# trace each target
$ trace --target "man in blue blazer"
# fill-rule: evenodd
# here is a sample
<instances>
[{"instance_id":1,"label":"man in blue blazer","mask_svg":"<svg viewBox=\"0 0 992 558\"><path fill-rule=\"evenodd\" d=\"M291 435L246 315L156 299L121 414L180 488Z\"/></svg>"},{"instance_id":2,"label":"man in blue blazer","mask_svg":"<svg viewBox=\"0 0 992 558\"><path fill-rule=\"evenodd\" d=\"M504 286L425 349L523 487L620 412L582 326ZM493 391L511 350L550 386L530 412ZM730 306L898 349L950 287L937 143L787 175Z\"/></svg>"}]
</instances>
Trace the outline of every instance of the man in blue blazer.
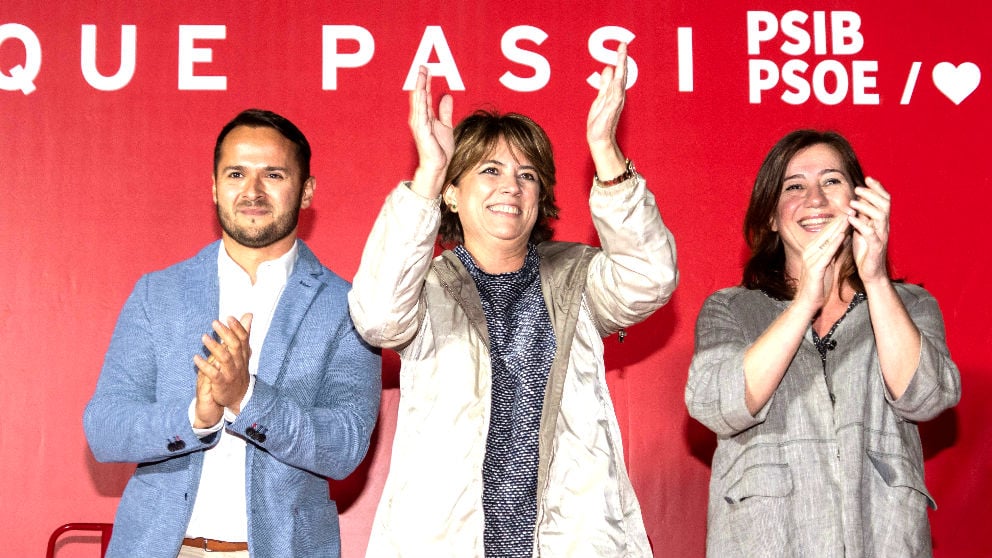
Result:
<instances>
[{"instance_id":1,"label":"man in blue blazer","mask_svg":"<svg viewBox=\"0 0 992 558\"><path fill-rule=\"evenodd\" d=\"M297 236L298 215L311 204L316 181L310 174L310 145L295 125L275 113L252 109L241 113L223 128L215 145L213 193L223 237L190 259L141 278L122 309L94 395L83 414L88 443L98 461L138 462L121 499L107 556L154 558L203 556L218 551L253 557L339 557L340 539L336 504L329 498L326 477L345 478L365 456L378 412L381 382L379 355L356 335L345 298L350 285L325 267Z\"/></svg>"}]
</instances>

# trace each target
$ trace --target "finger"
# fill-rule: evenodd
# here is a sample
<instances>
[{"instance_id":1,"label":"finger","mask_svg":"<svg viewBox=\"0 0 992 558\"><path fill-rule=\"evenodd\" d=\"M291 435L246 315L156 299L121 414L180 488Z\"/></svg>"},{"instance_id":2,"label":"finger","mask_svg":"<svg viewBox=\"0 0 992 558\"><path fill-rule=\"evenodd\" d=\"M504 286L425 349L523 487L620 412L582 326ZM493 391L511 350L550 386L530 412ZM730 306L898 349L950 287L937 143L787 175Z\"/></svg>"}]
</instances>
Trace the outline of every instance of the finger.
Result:
<instances>
[{"instance_id":1,"label":"finger","mask_svg":"<svg viewBox=\"0 0 992 558\"><path fill-rule=\"evenodd\" d=\"M418 69L418 73L416 83L414 88L410 93L409 97L410 107L410 115L409 117L411 125L418 125L426 120L426 111L424 107L427 104L426 99L429 89L429 79L426 67L422 65Z\"/></svg>"},{"instance_id":2,"label":"finger","mask_svg":"<svg viewBox=\"0 0 992 558\"><path fill-rule=\"evenodd\" d=\"M232 333L243 343L248 341L250 336L250 326L252 318L252 313L245 313L240 319L236 319L232 316L228 317L227 322L227 326Z\"/></svg>"},{"instance_id":3,"label":"finger","mask_svg":"<svg viewBox=\"0 0 992 558\"><path fill-rule=\"evenodd\" d=\"M887 211L891 203L891 194L876 180L870 177L866 177L865 185L855 187L855 192L858 197L867 200L877 206L881 207Z\"/></svg>"},{"instance_id":4,"label":"finger","mask_svg":"<svg viewBox=\"0 0 992 558\"><path fill-rule=\"evenodd\" d=\"M847 226L846 219L833 219L826 225L814 239L814 244L825 243L842 237Z\"/></svg>"},{"instance_id":5,"label":"finger","mask_svg":"<svg viewBox=\"0 0 992 558\"><path fill-rule=\"evenodd\" d=\"M197 390L196 394L198 399L207 400L205 399L211 398L212 381L207 374L200 372L197 375Z\"/></svg>"},{"instance_id":6,"label":"finger","mask_svg":"<svg viewBox=\"0 0 992 558\"><path fill-rule=\"evenodd\" d=\"M219 343L212 345L206 345L211 336L205 335L204 345L208 348L213 363L219 368L232 365L234 361L234 355L240 351L240 344L236 337L230 336L229 340L224 339Z\"/></svg>"},{"instance_id":7,"label":"finger","mask_svg":"<svg viewBox=\"0 0 992 558\"><path fill-rule=\"evenodd\" d=\"M814 237L806 251L809 252L813 262L822 262L829 261L833 256L843 241L848 224L845 219L835 219L828 224L818 235Z\"/></svg>"},{"instance_id":8,"label":"finger","mask_svg":"<svg viewBox=\"0 0 992 558\"><path fill-rule=\"evenodd\" d=\"M212 321L212 328L226 349L230 351L236 351L240 350L243 340L247 340L247 332L240 323L234 317L227 317L227 324L223 323L218 320ZM240 334L236 332L234 328L240 329Z\"/></svg>"},{"instance_id":9,"label":"finger","mask_svg":"<svg viewBox=\"0 0 992 558\"><path fill-rule=\"evenodd\" d=\"M212 381L215 380L220 372L219 368L212 362L211 362L199 355L194 355L193 359L196 367L199 372L208 379Z\"/></svg>"},{"instance_id":10,"label":"finger","mask_svg":"<svg viewBox=\"0 0 992 558\"><path fill-rule=\"evenodd\" d=\"M614 75L615 75L614 67L610 66L606 66L601 73L601 78L599 94L600 97L604 97L612 84Z\"/></svg>"},{"instance_id":11,"label":"finger","mask_svg":"<svg viewBox=\"0 0 992 558\"><path fill-rule=\"evenodd\" d=\"M867 206L857 213L849 217L849 223L855 229L856 233L862 236L870 235L879 239L883 242L886 242L888 231L888 215L871 206Z\"/></svg>"},{"instance_id":12,"label":"finger","mask_svg":"<svg viewBox=\"0 0 992 558\"><path fill-rule=\"evenodd\" d=\"M417 95L418 103L422 103L430 92L430 79L429 72L425 65L418 66L418 73L414 91Z\"/></svg>"},{"instance_id":13,"label":"finger","mask_svg":"<svg viewBox=\"0 0 992 558\"><path fill-rule=\"evenodd\" d=\"M409 92L410 115L417 114L417 110L420 104L423 90L425 77L422 66L418 71L418 73L414 88Z\"/></svg>"},{"instance_id":14,"label":"finger","mask_svg":"<svg viewBox=\"0 0 992 558\"><path fill-rule=\"evenodd\" d=\"M444 126L451 127L453 122L452 118L453 114L453 99L451 95L446 94L442 96L439 107L439 119Z\"/></svg>"},{"instance_id":15,"label":"finger","mask_svg":"<svg viewBox=\"0 0 992 558\"><path fill-rule=\"evenodd\" d=\"M866 186L872 190L877 192L881 195L888 199L891 197L889 193L882 185L879 181L871 177L866 177Z\"/></svg>"},{"instance_id":16,"label":"finger","mask_svg":"<svg viewBox=\"0 0 992 558\"><path fill-rule=\"evenodd\" d=\"M432 86L432 81L430 73L426 67L427 66L420 66L424 76L424 91L423 100L424 122L429 122L433 115Z\"/></svg>"},{"instance_id":17,"label":"finger","mask_svg":"<svg viewBox=\"0 0 992 558\"><path fill-rule=\"evenodd\" d=\"M227 377L237 374L246 368L250 355L250 345L248 340L249 332L242 327L240 322L232 317L227 320L231 327L226 328L226 333L223 338L223 345L226 350L223 354L216 356L221 365L221 372Z\"/></svg>"},{"instance_id":18,"label":"finger","mask_svg":"<svg viewBox=\"0 0 992 558\"><path fill-rule=\"evenodd\" d=\"M239 356L241 357L238 362L239 366L245 364L251 356L250 333L253 316L251 313L245 313L239 320L235 320L232 316L228 320L231 331L238 337L239 343Z\"/></svg>"},{"instance_id":19,"label":"finger","mask_svg":"<svg viewBox=\"0 0 992 558\"><path fill-rule=\"evenodd\" d=\"M889 200L883 197L877 192L873 192L859 186L856 190L860 197L850 202L850 207L857 212L857 216L862 217L866 223L870 222L877 230L887 230L891 212L891 208Z\"/></svg>"},{"instance_id":20,"label":"finger","mask_svg":"<svg viewBox=\"0 0 992 558\"><path fill-rule=\"evenodd\" d=\"M620 43L617 52L617 58L614 66L606 66L601 75L601 87L597 99L601 116L609 118L613 126L624 103L625 93L627 61L627 43Z\"/></svg>"},{"instance_id":21,"label":"finger","mask_svg":"<svg viewBox=\"0 0 992 558\"><path fill-rule=\"evenodd\" d=\"M861 200L852 200L850 203L850 207L858 212L858 214L863 217L880 222L885 222L888 218L888 212L887 207L880 207L879 205L868 202L863 199Z\"/></svg>"},{"instance_id":22,"label":"finger","mask_svg":"<svg viewBox=\"0 0 992 558\"><path fill-rule=\"evenodd\" d=\"M617 80L620 86L625 89L626 88L627 72L627 56L628 44L624 42L621 42L617 50L616 74L618 79Z\"/></svg>"},{"instance_id":23,"label":"finger","mask_svg":"<svg viewBox=\"0 0 992 558\"><path fill-rule=\"evenodd\" d=\"M863 237L870 236L877 236L875 228L862 217L854 216L849 216L848 220L850 224L855 230L859 234Z\"/></svg>"},{"instance_id":24,"label":"finger","mask_svg":"<svg viewBox=\"0 0 992 558\"><path fill-rule=\"evenodd\" d=\"M219 341L212 336L207 334L202 334L201 340L212 357L220 360L230 355L227 349L224 345L223 338Z\"/></svg>"},{"instance_id":25,"label":"finger","mask_svg":"<svg viewBox=\"0 0 992 558\"><path fill-rule=\"evenodd\" d=\"M883 206L888 206L891 202L891 196L888 192L881 188L879 184L875 182L878 187L862 186L857 186L855 189L855 193L859 200L860 199L867 200L876 205Z\"/></svg>"},{"instance_id":26,"label":"finger","mask_svg":"<svg viewBox=\"0 0 992 558\"><path fill-rule=\"evenodd\" d=\"M234 374L240 369L244 367L242 359L236 355L240 355L238 347L231 348L226 344L215 343L215 345L210 351L210 355L207 362L213 370L205 367L199 369L209 375L213 381L220 382ZM206 346L206 339L204 343Z\"/></svg>"},{"instance_id":27,"label":"finger","mask_svg":"<svg viewBox=\"0 0 992 558\"><path fill-rule=\"evenodd\" d=\"M845 237L846 226L835 231L835 232L815 245L817 252L818 259L825 261L831 260L842 243Z\"/></svg>"},{"instance_id":28,"label":"finger","mask_svg":"<svg viewBox=\"0 0 992 558\"><path fill-rule=\"evenodd\" d=\"M859 186L856 190L857 197L851 200L851 205L853 208L856 203L867 209L875 209L884 212L888 209L889 201Z\"/></svg>"}]
</instances>

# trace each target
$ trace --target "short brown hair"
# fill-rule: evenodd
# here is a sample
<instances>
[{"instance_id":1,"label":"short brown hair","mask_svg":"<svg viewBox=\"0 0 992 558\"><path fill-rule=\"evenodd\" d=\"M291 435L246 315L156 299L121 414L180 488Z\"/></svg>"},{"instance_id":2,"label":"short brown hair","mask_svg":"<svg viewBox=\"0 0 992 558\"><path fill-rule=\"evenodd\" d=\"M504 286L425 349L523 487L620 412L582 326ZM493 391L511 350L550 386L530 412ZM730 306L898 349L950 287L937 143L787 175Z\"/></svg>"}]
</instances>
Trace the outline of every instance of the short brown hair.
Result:
<instances>
[{"instance_id":1,"label":"short brown hair","mask_svg":"<svg viewBox=\"0 0 992 558\"><path fill-rule=\"evenodd\" d=\"M223 141L231 131L240 126L244 126L252 128L271 128L277 131L292 143L296 149L296 157L303 182L310 177L311 147L307 139L297 126L284 117L271 111L251 108L243 111L225 125L219 134L215 143L214 156L214 175L216 176L221 155Z\"/></svg>"},{"instance_id":2,"label":"short brown hair","mask_svg":"<svg viewBox=\"0 0 992 558\"><path fill-rule=\"evenodd\" d=\"M529 117L516 113L501 114L494 110L478 110L458 123L454 131L455 147L445 178L445 185L457 184L460 178L489 156L496 148L501 139L505 140L512 151L518 152L529 160L534 167L539 181L538 218L530 234L529 241L535 244L551 239L553 232L549 220L558 218L559 209L555 203L554 187L556 183L556 173L551 143L543 129ZM440 243L444 246L456 245L464 242L463 230L457 213L450 211L442 196L442 211L439 232Z\"/></svg>"}]
</instances>

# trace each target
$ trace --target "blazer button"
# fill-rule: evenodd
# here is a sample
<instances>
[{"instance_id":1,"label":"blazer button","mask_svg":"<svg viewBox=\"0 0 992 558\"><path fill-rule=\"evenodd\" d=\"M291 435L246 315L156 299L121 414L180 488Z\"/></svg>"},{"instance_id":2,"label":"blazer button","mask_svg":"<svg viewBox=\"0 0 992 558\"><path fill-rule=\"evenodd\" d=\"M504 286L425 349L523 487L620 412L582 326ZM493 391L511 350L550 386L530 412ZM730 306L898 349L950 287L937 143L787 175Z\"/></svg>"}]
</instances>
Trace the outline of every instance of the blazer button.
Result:
<instances>
[{"instance_id":1,"label":"blazer button","mask_svg":"<svg viewBox=\"0 0 992 558\"><path fill-rule=\"evenodd\" d=\"M253 440L257 442L262 443L266 441L266 435L253 427L248 427L245 432L248 437Z\"/></svg>"}]
</instances>

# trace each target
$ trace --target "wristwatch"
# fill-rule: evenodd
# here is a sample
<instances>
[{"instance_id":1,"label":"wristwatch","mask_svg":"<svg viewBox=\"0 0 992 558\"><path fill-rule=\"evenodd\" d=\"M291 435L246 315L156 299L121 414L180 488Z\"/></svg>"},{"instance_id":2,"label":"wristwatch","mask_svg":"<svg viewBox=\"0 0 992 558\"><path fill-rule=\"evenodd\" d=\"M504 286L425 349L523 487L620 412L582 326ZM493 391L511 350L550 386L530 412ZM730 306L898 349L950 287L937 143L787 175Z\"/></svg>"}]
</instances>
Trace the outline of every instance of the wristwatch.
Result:
<instances>
[{"instance_id":1,"label":"wristwatch","mask_svg":"<svg viewBox=\"0 0 992 558\"><path fill-rule=\"evenodd\" d=\"M626 168L624 172L618 176L609 180L601 180L597 175L595 179L600 186L612 186L618 184L631 178L635 175L636 171L632 162L628 157L625 161Z\"/></svg>"}]
</instances>

